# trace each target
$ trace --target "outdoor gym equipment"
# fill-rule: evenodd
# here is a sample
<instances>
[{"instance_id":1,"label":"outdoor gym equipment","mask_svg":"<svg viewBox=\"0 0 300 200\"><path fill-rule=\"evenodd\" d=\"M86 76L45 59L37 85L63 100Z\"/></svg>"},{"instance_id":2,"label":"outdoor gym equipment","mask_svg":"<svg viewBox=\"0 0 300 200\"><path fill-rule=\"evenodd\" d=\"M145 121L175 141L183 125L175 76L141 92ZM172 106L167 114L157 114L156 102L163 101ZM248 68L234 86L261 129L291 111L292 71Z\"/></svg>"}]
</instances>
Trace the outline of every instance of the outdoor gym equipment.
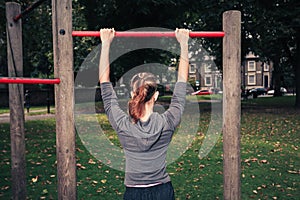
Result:
<instances>
[{"instance_id":1,"label":"outdoor gym equipment","mask_svg":"<svg viewBox=\"0 0 300 200\"><path fill-rule=\"evenodd\" d=\"M10 94L11 116L11 137L17 139L11 144L12 152L12 185L13 199L24 199L26 195L25 156L25 148L24 127L23 88L21 84L39 84L43 82L46 84L55 84L56 142L57 154L57 191L58 199L68 199L72 200L77 198L77 193L75 145L74 96L73 48L73 40L72 36L87 37L100 37L100 33L93 31L72 31L72 0L52 0L52 20L53 42L54 73L55 79L51 80L21 78L23 74L17 70L22 69L22 30L20 18L26 14L20 12L20 4L10 2L6 3L7 33L8 41L13 41L13 43L8 42L8 53L9 77L0 79L4 83L20 83L18 84L9 84ZM241 199L241 184L240 177L241 173L240 142L240 120L241 116L240 97L240 86L241 82L240 77L241 51L241 13L238 11L227 11L223 13L223 31L217 32L191 32L190 37L223 37L223 152L224 200ZM164 32L117 32L116 37L174 37L174 33Z\"/></svg>"}]
</instances>

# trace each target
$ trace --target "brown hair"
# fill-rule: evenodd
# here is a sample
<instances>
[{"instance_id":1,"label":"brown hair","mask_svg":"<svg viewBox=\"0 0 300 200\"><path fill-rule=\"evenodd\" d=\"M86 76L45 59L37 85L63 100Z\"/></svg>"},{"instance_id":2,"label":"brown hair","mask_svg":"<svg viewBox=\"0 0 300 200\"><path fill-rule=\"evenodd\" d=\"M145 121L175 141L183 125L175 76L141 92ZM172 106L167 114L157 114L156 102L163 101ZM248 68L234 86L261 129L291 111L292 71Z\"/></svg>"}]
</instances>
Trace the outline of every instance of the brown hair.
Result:
<instances>
[{"instance_id":1,"label":"brown hair","mask_svg":"<svg viewBox=\"0 0 300 200\"><path fill-rule=\"evenodd\" d=\"M149 101L155 93L157 89L156 77L151 73L147 72L143 72L141 73L135 74L131 80L131 84L132 96L128 103L128 106L129 114L135 124L145 113L145 103Z\"/></svg>"}]
</instances>

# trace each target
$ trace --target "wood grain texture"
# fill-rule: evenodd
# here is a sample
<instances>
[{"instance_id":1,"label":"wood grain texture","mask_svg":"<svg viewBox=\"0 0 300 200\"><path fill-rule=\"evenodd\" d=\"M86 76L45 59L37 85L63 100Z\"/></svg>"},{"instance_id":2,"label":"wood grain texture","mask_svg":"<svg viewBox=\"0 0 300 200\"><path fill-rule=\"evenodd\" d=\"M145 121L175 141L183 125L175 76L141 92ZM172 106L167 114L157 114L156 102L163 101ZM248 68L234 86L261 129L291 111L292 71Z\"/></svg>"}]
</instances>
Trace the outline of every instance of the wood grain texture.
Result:
<instances>
[{"instance_id":1,"label":"wood grain texture","mask_svg":"<svg viewBox=\"0 0 300 200\"><path fill-rule=\"evenodd\" d=\"M9 96L10 118L10 126L11 148L11 163L12 185L12 199L26 199L26 186L25 147L24 114L24 90L22 84L9 84ZM6 17L7 23L6 27L7 35L7 47L8 69L8 75L11 77L23 77L23 68L22 35L22 21L15 22L12 18L21 12L21 7L18 3L8 2L6 5Z\"/></svg>"},{"instance_id":2,"label":"wood grain texture","mask_svg":"<svg viewBox=\"0 0 300 200\"><path fill-rule=\"evenodd\" d=\"M53 0L52 3L53 40L54 62L54 73L55 77L60 78L60 84L55 86L55 97L56 119L57 170L58 182L58 199L65 199L72 200L77 198L76 190L76 171L75 148L75 138L74 115L74 85L73 62L73 52L72 29L72 0Z\"/></svg>"},{"instance_id":3,"label":"wood grain texture","mask_svg":"<svg viewBox=\"0 0 300 200\"><path fill-rule=\"evenodd\" d=\"M225 33L225 37L223 39L223 160L224 192L224 200L237 200L241 199L241 182L240 178L241 170L240 145L240 130L241 108L241 35L241 13L238 11L227 11L223 13L223 29Z\"/></svg>"}]
</instances>

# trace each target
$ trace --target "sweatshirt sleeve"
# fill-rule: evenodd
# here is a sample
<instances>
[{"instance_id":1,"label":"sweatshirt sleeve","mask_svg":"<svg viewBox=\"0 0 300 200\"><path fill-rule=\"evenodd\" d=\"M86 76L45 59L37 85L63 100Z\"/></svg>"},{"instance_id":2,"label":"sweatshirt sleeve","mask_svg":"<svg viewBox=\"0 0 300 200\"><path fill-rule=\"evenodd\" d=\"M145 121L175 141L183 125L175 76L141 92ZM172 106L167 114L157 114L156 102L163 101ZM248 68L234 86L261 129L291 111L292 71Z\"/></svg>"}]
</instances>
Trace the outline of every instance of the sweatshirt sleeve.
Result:
<instances>
[{"instance_id":1,"label":"sweatshirt sleeve","mask_svg":"<svg viewBox=\"0 0 300 200\"><path fill-rule=\"evenodd\" d=\"M115 131L118 131L119 129L120 123L123 118L126 117L126 113L120 108L117 99L118 99L113 88L111 83L109 82L105 82L100 84L101 89L101 93L103 101L104 107L105 112L108 117L110 123Z\"/></svg>"},{"instance_id":2,"label":"sweatshirt sleeve","mask_svg":"<svg viewBox=\"0 0 300 200\"><path fill-rule=\"evenodd\" d=\"M163 115L165 116L167 123L167 125L166 129L169 129L174 131L179 124L180 123L182 114L183 114L185 102L186 100L186 83L184 82L177 82L175 85L175 86L173 94L169 108L165 111Z\"/></svg>"}]
</instances>

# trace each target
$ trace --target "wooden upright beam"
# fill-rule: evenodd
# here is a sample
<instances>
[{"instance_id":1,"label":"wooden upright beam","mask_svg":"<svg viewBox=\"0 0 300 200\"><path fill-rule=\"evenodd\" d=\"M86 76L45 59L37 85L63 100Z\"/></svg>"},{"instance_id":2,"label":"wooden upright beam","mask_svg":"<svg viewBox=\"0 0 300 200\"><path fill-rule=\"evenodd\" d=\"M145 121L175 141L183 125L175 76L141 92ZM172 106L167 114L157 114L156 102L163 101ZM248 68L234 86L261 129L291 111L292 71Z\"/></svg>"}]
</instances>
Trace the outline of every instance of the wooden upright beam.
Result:
<instances>
[{"instance_id":1,"label":"wooden upright beam","mask_svg":"<svg viewBox=\"0 0 300 200\"><path fill-rule=\"evenodd\" d=\"M26 199L26 177L25 170L26 172L25 161L25 146L24 115L24 90L22 84L9 84L9 96L10 118L11 151L11 155L12 193L12 199ZM23 75L22 34L22 23L20 19L17 23L13 20L14 16L15 16L21 12L21 7L18 3L8 2L6 5L6 17L7 23L6 27L7 35L7 47L8 69L8 75L11 77L22 77Z\"/></svg>"},{"instance_id":2,"label":"wooden upright beam","mask_svg":"<svg viewBox=\"0 0 300 200\"><path fill-rule=\"evenodd\" d=\"M65 199L72 200L77 198L76 190L76 171L75 148L75 137L74 114L74 85L73 62L73 52L72 29L72 0L52 0L53 39L54 61L54 76L60 78L60 84L55 86L55 97L56 119L56 131L57 165L58 187L58 199Z\"/></svg>"},{"instance_id":3,"label":"wooden upright beam","mask_svg":"<svg viewBox=\"0 0 300 200\"><path fill-rule=\"evenodd\" d=\"M237 200L241 199L241 182L240 178L241 170L240 145L240 129L241 107L241 34L241 13L238 11L228 11L223 13L223 29L225 33L225 37L223 39L223 166L224 188L224 200Z\"/></svg>"}]
</instances>

